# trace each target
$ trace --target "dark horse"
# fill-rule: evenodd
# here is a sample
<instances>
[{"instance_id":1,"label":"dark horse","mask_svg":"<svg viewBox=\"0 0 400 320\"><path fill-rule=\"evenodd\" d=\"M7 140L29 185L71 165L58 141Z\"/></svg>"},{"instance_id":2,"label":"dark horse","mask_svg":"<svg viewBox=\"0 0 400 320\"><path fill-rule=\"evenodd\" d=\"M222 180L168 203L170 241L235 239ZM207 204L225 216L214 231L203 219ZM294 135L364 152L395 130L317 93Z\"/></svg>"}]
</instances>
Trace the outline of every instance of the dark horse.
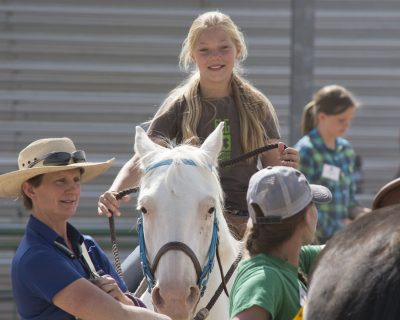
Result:
<instances>
[{"instance_id":1,"label":"dark horse","mask_svg":"<svg viewBox=\"0 0 400 320\"><path fill-rule=\"evenodd\" d=\"M310 279L310 285L308 295L308 302L305 310L304 319L311 320L317 319L342 320L362 320L366 319L377 320L383 320L400 319L400 197L395 203L375 210L354 222L346 228L338 232L327 244L317 261Z\"/></svg>"}]
</instances>

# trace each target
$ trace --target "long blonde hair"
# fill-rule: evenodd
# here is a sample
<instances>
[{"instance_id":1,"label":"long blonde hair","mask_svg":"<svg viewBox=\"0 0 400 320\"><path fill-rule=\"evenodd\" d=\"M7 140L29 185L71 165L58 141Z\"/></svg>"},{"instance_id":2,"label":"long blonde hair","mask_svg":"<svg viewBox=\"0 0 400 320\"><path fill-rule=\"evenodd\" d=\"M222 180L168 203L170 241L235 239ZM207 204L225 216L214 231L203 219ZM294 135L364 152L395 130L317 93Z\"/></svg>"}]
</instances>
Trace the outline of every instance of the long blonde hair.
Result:
<instances>
[{"instance_id":1,"label":"long blonde hair","mask_svg":"<svg viewBox=\"0 0 400 320\"><path fill-rule=\"evenodd\" d=\"M230 37L239 53L236 60L231 80L231 84L233 97L238 109L241 129L241 142L242 148L245 153L251 151L264 145L267 137L264 127L264 122L270 117L279 131L279 126L275 110L269 100L258 90L240 75L240 64L247 58L247 48L245 43L243 34L234 23L229 16L217 11L205 13L197 17L193 22L186 38L183 43L180 55L180 65L182 69L188 72L192 71L191 75L176 88L172 90L155 115L157 117L163 114L177 102L185 102L187 107L183 115L182 128L183 140L192 140L198 144L197 129L202 112L202 101L200 91L200 75L192 56L195 46L202 32L210 28L217 27L222 28Z\"/></svg>"},{"instance_id":2,"label":"long blonde hair","mask_svg":"<svg viewBox=\"0 0 400 320\"><path fill-rule=\"evenodd\" d=\"M317 120L317 114L321 112L330 115L338 115L353 107L358 108L360 106L350 91L343 87L338 85L329 85L323 87L314 94L313 100L308 103L304 108L302 116L301 129L303 135L307 134L318 125Z\"/></svg>"}]
</instances>

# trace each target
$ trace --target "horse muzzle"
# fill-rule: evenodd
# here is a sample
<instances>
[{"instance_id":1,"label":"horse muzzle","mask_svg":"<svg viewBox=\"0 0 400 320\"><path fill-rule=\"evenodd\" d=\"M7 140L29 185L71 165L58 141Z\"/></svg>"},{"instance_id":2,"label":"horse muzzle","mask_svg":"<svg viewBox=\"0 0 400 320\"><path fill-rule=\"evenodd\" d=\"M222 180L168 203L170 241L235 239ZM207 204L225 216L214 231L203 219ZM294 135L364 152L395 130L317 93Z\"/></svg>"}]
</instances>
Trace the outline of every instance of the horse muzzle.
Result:
<instances>
[{"instance_id":1,"label":"horse muzzle","mask_svg":"<svg viewBox=\"0 0 400 320\"><path fill-rule=\"evenodd\" d=\"M167 284L160 286L158 283L153 289L151 295L153 305L156 311L169 316L170 317L175 320L186 320L193 319L193 315L196 307L200 299L200 291L197 285Z\"/></svg>"}]
</instances>

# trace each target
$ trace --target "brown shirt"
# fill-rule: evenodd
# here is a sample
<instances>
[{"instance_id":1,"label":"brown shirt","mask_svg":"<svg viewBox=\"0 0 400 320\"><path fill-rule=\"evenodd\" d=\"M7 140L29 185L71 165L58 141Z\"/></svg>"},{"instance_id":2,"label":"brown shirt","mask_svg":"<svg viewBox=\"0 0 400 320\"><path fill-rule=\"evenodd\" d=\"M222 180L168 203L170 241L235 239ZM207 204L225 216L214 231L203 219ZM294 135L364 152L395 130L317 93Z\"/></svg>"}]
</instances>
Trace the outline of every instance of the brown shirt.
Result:
<instances>
[{"instance_id":1,"label":"brown shirt","mask_svg":"<svg viewBox=\"0 0 400 320\"><path fill-rule=\"evenodd\" d=\"M240 137L240 126L239 115L236 106L232 97L225 97L206 100L203 104L202 115L197 130L197 134L201 141L204 141L207 136L216 128L220 121L224 121L223 146L220 156L221 161L235 158L243 154ZM220 168L219 172L222 186L225 194L225 204L227 209L243 210L247 210L246 195L250 177L257 171L257 159L250 161L242 161L231 166ZM186 103L177 103L161 116L153 119L148 131L149 136L153 138L162 137L170 139L176 139L177 144L182 142L182 135L181 126L183 113L186 108ZM280 135L274 122L270 116L264 124L267 136L272 139L279 139Z\"/></svg>"}]
</instances>

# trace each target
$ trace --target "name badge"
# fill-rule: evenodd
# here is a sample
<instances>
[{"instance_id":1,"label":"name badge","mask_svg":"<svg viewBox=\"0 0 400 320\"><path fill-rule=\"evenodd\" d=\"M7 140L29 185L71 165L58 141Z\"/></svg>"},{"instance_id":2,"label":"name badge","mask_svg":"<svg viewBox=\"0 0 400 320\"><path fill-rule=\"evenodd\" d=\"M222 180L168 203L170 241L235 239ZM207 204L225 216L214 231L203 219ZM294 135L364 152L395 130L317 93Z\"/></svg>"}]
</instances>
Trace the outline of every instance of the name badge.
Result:
<instances>
[{"instance_id":1,"label":"name badge","mask_svg":"<svg viewBox=\"0 0 400 320\"><path fill-rule=\"evenodd\" d=\"M341 170L340 168L332 165L324 164L323 166L322 177L335 181L339 181L340 174Z\"/></svg>"}]
</instances>

